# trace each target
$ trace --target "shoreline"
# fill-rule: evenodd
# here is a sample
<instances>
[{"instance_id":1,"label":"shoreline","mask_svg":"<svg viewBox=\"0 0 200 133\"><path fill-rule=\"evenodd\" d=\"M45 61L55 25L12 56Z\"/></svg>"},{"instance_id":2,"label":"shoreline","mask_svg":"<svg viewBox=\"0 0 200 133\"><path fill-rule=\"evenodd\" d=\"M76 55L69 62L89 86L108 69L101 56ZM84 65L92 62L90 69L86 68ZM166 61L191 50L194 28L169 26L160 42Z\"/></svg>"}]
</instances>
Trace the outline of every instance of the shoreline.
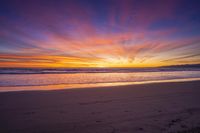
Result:
<instances>
[{"instance_id":1,"label":"shoreline","mask_svg":"<svg viewBox=\"0 0 200 133\"><path fill-rule=\"evenodd\" d=\"M52 90L46 91L30 91L8 92L0 93L0 130L4 133L36 133L49 133L47 132L56 133L63 133L67 132L74 133L131 133L147 133L151 132L155 133L166 132L166 133L171 132L175 133L179 131L185 131L193 129L194 130L199 131L200 119L200 81L191 81L189 82L179 82L157 83L121 86L89 88L81 89Z\"/></svg>"},{"instance_id":2,"label":"shoreline","mask_svg":"<svg viewBox=\"0 0 200 133\"><path fill-rule=\"evenodd\" d=\"M96 88L109 87L126 86L138 85L147 84L164 83L177 82L187 82L196 81L200 81L200 78L184 78L182 79L171 79L163 80L151 81L147 81L129 82L120 82L104 83L100 83L82 84L65 84L51 85L29 86L14 86L10 87L6 86L1 86L0 89L0 93L9 92L27 91L43 91L56 90L60 90L77 89L84 89L91 88L89 89Z\"/></svg>"}]
</instances>

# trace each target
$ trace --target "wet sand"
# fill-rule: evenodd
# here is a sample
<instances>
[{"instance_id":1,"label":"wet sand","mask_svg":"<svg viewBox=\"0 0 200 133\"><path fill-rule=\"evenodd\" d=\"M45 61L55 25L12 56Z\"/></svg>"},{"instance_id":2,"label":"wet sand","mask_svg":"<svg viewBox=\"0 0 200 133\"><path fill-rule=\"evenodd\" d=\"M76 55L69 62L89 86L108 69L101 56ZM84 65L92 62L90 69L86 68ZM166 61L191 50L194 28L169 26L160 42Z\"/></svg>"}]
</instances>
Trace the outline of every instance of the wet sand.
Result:
<instances>
[{"instance_id":1,"label":"wet sand","mask_svg":"<svg viewBox=\"0 0 200 133\"><path fill-rule=\"evenodd\" d=\"M157 83L138 85L107 87L62 90L48 91L31 91L9 92L4 92L0 93L0 132L3 133L178 133L176 132L187 133L191 132L198 133L200 132L200 81L189 81L191 82L163 83Z\"/></svg>"}]
</instances>

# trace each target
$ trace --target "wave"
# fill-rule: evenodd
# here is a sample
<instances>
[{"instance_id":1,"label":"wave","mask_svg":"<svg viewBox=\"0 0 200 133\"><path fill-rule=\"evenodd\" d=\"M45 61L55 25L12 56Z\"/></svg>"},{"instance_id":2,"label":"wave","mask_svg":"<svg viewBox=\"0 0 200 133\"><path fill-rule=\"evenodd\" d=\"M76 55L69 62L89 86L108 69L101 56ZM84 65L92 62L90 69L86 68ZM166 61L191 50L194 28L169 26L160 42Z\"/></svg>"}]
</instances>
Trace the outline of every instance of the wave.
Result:
<instances>
[{"instance_id":1,"label":"wave","mask_svg":"<svg viewBox=\"0 0 200 133\"><path fill-rule=\"evenodd\" d=\"M178 67L180 68L174 67L175 68L169 67L171 68L67 68L47 69L42 68L42 69L37 68L31 69L33 68L1 68L0 70L0 74L50 74L71 73L120 73L143 72L156 72L173 71L200 71L200 68L192 68Z\"/></svg>"}]
</instances>

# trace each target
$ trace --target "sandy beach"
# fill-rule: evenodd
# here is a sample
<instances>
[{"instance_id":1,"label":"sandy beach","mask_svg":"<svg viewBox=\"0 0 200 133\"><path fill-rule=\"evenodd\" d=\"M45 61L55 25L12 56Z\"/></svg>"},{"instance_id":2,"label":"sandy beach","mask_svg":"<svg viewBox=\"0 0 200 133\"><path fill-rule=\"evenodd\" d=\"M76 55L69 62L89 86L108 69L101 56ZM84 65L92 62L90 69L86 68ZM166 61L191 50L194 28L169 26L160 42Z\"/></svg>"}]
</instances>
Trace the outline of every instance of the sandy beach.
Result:
<instances>
[{"instance_id":1,"label":"sandy beach","mask_svg":"<svg viewBox=\"0 0 200 133\"><path fill-rule=\"evenodd\" d=\"M92 88L46 91L30 91L8 92L4 92L0 93L0 132L3 133L178 133L176 132L187 133L194 131L195 133L200 132L200 81L191 81L189 82L167 83L158 83L138 85L119 86L111 87Z\"/></svg>"}]
</instances>

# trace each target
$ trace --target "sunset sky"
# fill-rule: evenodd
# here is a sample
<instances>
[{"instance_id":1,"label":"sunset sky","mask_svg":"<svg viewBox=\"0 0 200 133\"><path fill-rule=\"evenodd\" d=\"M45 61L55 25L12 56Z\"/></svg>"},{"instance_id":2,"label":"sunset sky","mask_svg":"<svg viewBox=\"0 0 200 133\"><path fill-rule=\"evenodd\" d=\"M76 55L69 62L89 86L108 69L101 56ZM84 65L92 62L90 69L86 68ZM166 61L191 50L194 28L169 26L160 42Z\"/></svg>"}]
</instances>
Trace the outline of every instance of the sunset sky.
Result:
<instances>
[{"instance_id":1,"label":"sunset sky","mask_svg":"<svg viewBox=\"0 0 200 133\"><path fill-rule=\"evenodd\" d=\"M97 0L37 0L1 0L0 5L0 67L150 67L170 65L191 64L196 64L200 63L200 0Z\"/></svg>"}]
</instances>

